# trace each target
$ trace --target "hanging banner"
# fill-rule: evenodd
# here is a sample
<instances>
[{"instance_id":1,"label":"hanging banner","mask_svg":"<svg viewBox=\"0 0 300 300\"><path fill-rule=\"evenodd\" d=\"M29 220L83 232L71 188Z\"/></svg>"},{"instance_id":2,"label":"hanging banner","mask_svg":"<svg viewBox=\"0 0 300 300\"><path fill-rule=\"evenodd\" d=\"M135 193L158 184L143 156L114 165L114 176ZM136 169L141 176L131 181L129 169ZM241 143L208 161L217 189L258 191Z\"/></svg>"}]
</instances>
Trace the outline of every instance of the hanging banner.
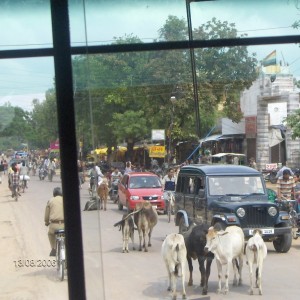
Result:
<instances>
[{"instance_id":1,"label":"hanging banner","mask_svg":"<svg viewBox=\"0 0 300 300\"><path fill-rule=\"evenodd\" d=\"M153 146L149 147L149 157L158 158L164 158L166 154L165 153L165 146Z\"/></svg>"},{"instance_id":2,"label":"hanging banner","mask_svg":"<svg viewBox=\"0 0 300 300\"><path fill-rule=\"evenodd\" d=\"M160 141L165 140L165 130L161 129L153 129L152 132L152 140L155 141Z\"/></svg>"},{"instance_id":3,"label":"hanging banner","mask_svg":"<svg viewBox=\"0 0 300 300\"><path fill-rule=\"evenodd\" d=\"M56 141L52 142L50 142L50 151L55 152L55 151L59 151L60 147L58 138Z\"/></svg>"}]
</instances>

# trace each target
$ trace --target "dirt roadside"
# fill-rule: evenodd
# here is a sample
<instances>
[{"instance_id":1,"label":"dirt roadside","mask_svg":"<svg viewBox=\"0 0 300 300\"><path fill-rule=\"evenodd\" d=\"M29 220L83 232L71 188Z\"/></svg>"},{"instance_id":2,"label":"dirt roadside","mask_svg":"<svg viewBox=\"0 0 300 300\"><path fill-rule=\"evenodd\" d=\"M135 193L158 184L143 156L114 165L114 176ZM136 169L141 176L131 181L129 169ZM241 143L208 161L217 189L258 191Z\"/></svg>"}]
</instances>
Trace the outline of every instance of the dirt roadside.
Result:
<instances>
[{"instance_id":1,"label":"dirt roadside","mask_svg":"<svg viewBox=\"0 0 300 300\"><path fill-rule=\"evenodd\" d=\"M14 300L37 299L37 295L32 294L29 287L34 286L35 285L34 278L26 277L27 270L16 267L19 259L27 256L21 246L25 243L22 240L22 235L18 227L16 218L13 210L16 203L14 203L7 185L7 176L3 176L2 184L0 186L0 241L1 239L0 256L1 272L0 279L0 299Z\"/></svg>"},{"instance_id":2,"label":"dirt roadside","mask_svg":"<svg viewBox=\"0 0 300 300\"><path fill-rule=\"evenodd\" d=\"M28 214L26 209L28 205L24 199L29 195L22 195L17 203L12 199L10 190L8 189L7 176L3 176L0 186L0 239L1 243L0 252L0 263L1 267L0 278L0 300L41 300L56 299L68 299L67 293L63 292L59 295L55 295L56 287L60 293L60 288L56 284L67 286L67 282L61 283L57 281L55 268L40 268L29 266L31 258L41 258L40 256L34 255L31 249L41 248L40 244L46 243L46 250L42 249L46 253L42 260L48 261L53 258L48 257L48 246L45 234L48 229L42 227L42 223L39 215L38 220L41 224L34 231L32 224L32 220L28 219ZM45 237L43 241L40 240L40 231L42 231L43 237ZM25 214L24 219L19 216ZM32 235L32 239L27 237ZM37 259L33 263L37 264Z\"/></svg>"}]
</instances>

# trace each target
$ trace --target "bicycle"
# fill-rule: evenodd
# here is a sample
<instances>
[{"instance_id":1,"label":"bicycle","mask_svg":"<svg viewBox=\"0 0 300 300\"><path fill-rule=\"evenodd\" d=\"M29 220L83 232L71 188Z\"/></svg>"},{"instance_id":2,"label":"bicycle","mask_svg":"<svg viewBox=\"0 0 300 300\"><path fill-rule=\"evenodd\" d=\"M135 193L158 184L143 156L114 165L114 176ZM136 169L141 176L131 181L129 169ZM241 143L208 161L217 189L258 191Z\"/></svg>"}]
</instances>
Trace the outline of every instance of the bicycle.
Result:
<instances>
[{"instance_id":1,"label":"bicycle","mask_svg":"<svg viewBox=\"0 0 300 300\"><path fill-rule=\"evenodd\" d=\"M64 280L65 270L67 269L66 258L65 236L65 232L64 229L60 229L55 231L56 239L56 258L57 270L58 278L62 281Z\"/></svg>"},{"instance_id":2,"label":"bicycle","mask_svg":"<svg viewBox=\"0 0 300 300\"><path fill-rule=\"evenodd\" d=\"M90 180L90 184L89 193L92 199L97 199L97 181L95 176L91 176Z\"/></svg>"},{"instance_id":3,"label":"bicycle","mask_svg":"<svg viewBox=\"0 0 300 300\"><path fill-rule=\"evenodd\" d=\"M167 208L166 212L168 219L168 223L170 223L171 219L172 212L173 214L174 212L175 202L174 193L171 191L165 191L164 196L164 197L166 200L167 204Z\"/></svg>"},{"instance_id":4,"label":"bicycle","mask_svg":"<svg viewBox=\"0 0 300 300\"><path fill-rule=\"evenodd\" d=\"M21 179L21 183L20 187L21 187L23 193L24 193L26 188L27 188L27 180L25 180L25 175L20 175L24 178Z\"/></svg>"},{"instance_id":5,"label":"bicycle","mask_svg":"<svg viewBox=\"0 0 300 300\"><path fill-rule=\"evenodd\" d=\"M12 196L16 202L17 200L18 202L19 190L19 186L17 185L13 185L12 188Z\"/></svg>"}]
</instances>

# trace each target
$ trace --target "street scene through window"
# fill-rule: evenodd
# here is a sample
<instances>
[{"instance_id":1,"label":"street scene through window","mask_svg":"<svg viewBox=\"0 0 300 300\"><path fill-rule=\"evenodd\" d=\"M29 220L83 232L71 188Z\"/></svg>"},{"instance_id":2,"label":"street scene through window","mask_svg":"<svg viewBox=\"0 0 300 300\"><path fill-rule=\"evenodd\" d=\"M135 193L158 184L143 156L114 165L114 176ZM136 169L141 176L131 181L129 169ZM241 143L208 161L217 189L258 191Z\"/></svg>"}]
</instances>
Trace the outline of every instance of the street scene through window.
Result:
<instances>
[{"instance_id":1,"label":"street scene through window","mask_svg":"<svg viewBox=\"0 0 300 300\"><path fill-rule=\"evenodd\" d=\"M224 0L59 0L2 0L0 4L0 220L1 256L0 299L70 299L115 300L122 296L127 299L223 299L227 293L234 299L247 299L249 294L260 295L261 299L294 299L299 293L298 281L300 270L294 267L300 256L300 145L299 141L300 89L300 4L298 0L254 1ZM251 268L253 261L253 244L260 248L259 277L255 286L255 273ZM230 272L226 282L224 269L221 283L218 273L219 255L226 257ZM231 259L244 263L240 273L234 274L236 266L231 264ZM227 249L215 244L216 238L226 241ZM236 249L241 245L245 245L245 253ZM191 258L196 259L193 273ZM170 280L175 276L176 288ZM177 249L175 262L173 249Z\"/></svg>"}]
</instances>

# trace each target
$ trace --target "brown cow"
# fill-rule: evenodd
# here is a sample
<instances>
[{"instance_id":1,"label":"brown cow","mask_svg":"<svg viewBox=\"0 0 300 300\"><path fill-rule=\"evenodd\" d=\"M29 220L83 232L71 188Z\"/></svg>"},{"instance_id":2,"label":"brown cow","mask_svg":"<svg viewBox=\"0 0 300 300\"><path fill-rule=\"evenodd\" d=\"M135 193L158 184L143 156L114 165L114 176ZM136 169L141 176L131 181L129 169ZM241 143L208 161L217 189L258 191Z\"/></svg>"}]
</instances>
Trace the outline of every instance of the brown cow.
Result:
<instances>
[{"instance_id":1,"label":"brown cow","mask_svg":"<svg viewBox=\"0 0 300 300\"><path fill-rule=\"evenodd\" d=\"M147 246L151 247L151 235L153 228L157 223L158 217L156 209L153 207L149 201L143 201L136 204L136 206L134 213L133 211L134 217L134 221L137 227L139 235L140 244L139 251L142 251L142 237L143 239L143 243L144 251L148 253L148 249ZM148 243L146 240L148 236Z\"/></svg>"},{"instance_id":2,"label":"brown cow","mask_svg":"<svg viewBox=\"0 0 300 300\"><path fill-rule=\"evenodd\" d=\"M99 185L97 189L97 193L100 199L100 203L101 203L100 209L103 209L103 203L104 205L104 209L106 212L106 207L108 196L109 190L108 186L108 182L106 178L104 178L100 185Z\"/></svg>"}]
</instances>

